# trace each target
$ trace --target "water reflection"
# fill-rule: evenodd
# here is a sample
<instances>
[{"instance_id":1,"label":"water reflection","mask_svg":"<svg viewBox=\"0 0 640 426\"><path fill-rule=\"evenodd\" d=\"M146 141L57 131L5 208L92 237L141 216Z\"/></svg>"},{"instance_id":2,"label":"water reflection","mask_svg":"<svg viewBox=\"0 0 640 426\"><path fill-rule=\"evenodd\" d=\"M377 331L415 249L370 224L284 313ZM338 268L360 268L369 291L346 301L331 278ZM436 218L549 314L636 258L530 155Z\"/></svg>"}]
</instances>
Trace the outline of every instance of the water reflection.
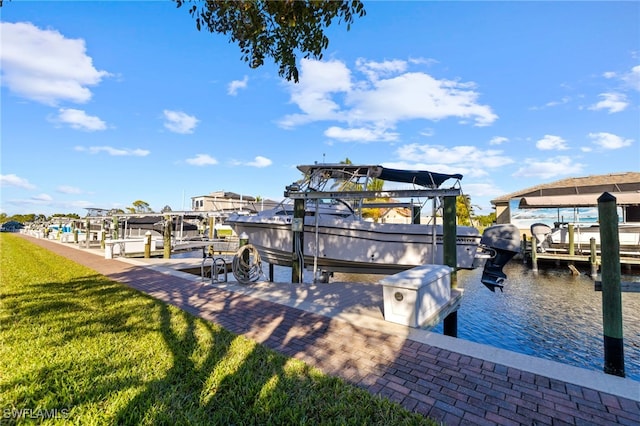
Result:
<instances>
[{"instance_id":1,"label":"water reflection","mask_svg":"<svg viewBox=\"0 0 640 426\"><path fill-rule=\"evenodd\" d=\"M465 289L463 301L458 314L458 337L464 339L584 368L602 371L604 363L603 352L602 293L594 291L594 281L586 275L572 276L568 269L541 270L536 274L527 267L512 261L505 269L508 279L503 293L491 293L480 282L481 270L458 272L458 286ZM640 381L640 293L626 293L622 292L625 369L627 377ZM442 324L433 330L442 334ZM639 278L625 277L625 281Z\"/></svg>"}]
</instances>

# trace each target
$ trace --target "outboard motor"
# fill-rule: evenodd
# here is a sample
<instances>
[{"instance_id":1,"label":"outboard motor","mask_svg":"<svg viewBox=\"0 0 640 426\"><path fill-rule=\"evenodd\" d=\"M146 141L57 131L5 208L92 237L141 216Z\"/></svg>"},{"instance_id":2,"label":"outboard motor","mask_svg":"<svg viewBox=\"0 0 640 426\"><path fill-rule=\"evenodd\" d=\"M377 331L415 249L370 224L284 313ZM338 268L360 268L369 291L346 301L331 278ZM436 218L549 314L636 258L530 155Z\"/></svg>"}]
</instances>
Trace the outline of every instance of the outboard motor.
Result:
<instances>
[{"instance_id":1,"label":"outboard motor","mask_svg":"<svg viewBox=\"0 0 640 426\"><path fill-rule=\"evenodd\" d=\"M535 248L537 252L541 253L545 252L545 244L549 235L551 234L552 230L549 226L543 223L533 223L530 228L532 236L536 239L536 244Z\"/></svg>"},{"instance_id":2,"label":"outboard motor","mask_svg":"<svg viewBox=\"0 0 640 426\"><path fill-rule=\"evenodd\" d=\"M518 228L510 224L490 226L483 233L480 244L483 249L489 251L491 255L487 258L482 276L481 281L488 289L494 292L497 286L502 292L503 283L507 277L502 269L511 258L516 254L520 252L520 237Z\"/></svg>"}]
</instances>

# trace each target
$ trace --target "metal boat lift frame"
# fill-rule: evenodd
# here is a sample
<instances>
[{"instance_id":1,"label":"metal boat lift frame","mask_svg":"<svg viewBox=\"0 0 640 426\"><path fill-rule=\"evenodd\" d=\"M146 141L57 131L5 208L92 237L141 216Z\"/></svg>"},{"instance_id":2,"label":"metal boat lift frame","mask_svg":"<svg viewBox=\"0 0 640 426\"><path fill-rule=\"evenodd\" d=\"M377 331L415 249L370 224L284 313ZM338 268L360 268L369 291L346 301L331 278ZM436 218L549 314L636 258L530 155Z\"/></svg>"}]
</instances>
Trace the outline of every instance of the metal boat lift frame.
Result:
<instances>
[{"instance_id":1,"label":"metal boat lift frame","mask_svg":"<svg viewBox=\"0 0 640 426\"><path fill-rule=\"evenodd\" d=\"M434 199L434 211L435 209L435 199L442 197L456 197L462 194L461 188L435 189L389 190L375 191L329 191L299 190L299 186L294 184L286 187L284 195L288 198L294 200L311 200L330 199L357 200L377 198L430 198ZM453 242L454 247L450 250L445 248L445 252L453 252L455 257L455 249L456 239L454 234L453 239L447 237L448 228L446 225L443 230L443 244L447 245ZM313 275L315 281L317 276L317 260L318 256L317 249L318 230L319 224L316 216L315 228L316 244L316 253L314 253ZM446 217L446 209L443 209L443 223L447 223L451 219L455 225L455 206L453 219ZM294 282L300 282L302 273L300 267L299 276L295 278L295 271L292 271L292 278ZM432 241L436 245L436 239L434 234ZM454 266L456 263L456 258L452 259ZM398 204L392 203L388 206L395 206ZM432 230L435 234L435 225Z\"/></svg>"}]
</instances>

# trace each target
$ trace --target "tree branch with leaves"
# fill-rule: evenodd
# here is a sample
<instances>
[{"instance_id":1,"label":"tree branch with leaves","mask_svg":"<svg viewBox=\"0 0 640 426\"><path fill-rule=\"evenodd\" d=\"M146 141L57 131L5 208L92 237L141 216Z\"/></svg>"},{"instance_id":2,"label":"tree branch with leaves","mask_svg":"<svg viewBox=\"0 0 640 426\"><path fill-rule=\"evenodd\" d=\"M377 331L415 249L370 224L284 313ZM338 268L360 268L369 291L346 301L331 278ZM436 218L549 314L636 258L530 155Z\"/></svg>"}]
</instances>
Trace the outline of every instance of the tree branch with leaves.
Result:
<instances>
[{"instance_id":1,"label":"tree branch with leaves","mask_svg":"<svg viewBox=\"0 0 640 426\"><path fill-rule=\"evenodd\" d=\"M274 1L256 0L252 1L198 0L174 0L179 8L189 3L188 11L195 20L197 29L227 35L230 43L239 45L242 59L252 68L257 68L263 65L266 57L271 57L278 66L280 76L298 83L299 73L297 66L297 55L301 54L303 58L322 59L324 50L328 47L329 40L324 31L335 21L346 24L348 31L355 18L365 16L366 12L361 1L300 1L290 0Z\"/></svg>"}]
</instances>

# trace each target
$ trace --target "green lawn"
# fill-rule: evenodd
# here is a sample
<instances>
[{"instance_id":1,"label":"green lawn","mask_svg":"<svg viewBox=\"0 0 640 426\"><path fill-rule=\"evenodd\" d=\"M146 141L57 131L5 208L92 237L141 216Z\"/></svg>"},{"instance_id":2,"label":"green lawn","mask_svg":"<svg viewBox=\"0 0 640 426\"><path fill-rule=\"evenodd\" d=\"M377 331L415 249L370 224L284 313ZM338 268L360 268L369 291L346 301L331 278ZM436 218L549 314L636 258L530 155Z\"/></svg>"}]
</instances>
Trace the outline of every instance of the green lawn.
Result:
<instances>
[{"instance_id":1,"label":"green lawn","mask_svg":"<svg viewBox=\"0 0 640 426\"><path fill-rule=\"evenodd\" d=\"M15 235L4 233L0 238L0 424L26 423L121 424L355 424L435 424L392 403L292 359L111 280L89 269L41 248Z\"/></svg>"}]
</instances>

